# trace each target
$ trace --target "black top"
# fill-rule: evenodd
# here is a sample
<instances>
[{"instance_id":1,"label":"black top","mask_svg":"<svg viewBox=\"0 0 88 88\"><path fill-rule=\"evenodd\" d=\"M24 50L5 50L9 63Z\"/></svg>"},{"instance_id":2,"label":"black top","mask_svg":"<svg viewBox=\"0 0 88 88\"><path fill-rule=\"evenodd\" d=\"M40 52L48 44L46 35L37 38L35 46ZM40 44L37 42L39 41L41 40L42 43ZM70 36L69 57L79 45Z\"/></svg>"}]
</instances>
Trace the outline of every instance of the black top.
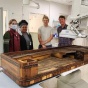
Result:
<instances>
[{"instance_id":1,"label":"black top","mask_svg":"<svg viewBox=\"0 0 88 88\"><path fill-rule=\"evenodd\" d=\"M26 40L22 34L20 37L20 41L21 51L26 50L32 50L33 48L33 43L32 38L30 32L29 34L27 33L28 36L30 40L31 44L29 45L29 49L27 49L27 44Z\"/></svg>"}]
</instances>

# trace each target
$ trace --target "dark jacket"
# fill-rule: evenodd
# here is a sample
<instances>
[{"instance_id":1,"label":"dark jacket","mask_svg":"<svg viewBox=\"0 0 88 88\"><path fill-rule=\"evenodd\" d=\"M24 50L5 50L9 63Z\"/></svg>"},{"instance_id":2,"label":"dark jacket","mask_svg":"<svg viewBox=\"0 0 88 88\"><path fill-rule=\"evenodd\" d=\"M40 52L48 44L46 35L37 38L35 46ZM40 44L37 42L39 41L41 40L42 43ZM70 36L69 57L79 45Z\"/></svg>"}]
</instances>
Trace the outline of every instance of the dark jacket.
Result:
<instances>
[{"instance_id":1,"label":"dark jacket","mask_svg":"<svg viewBox=\"0 0 88 88\"><path fill-rule=\"evenodd\" d=\"M27 48L27 44L25 39L23 35L20 36L20 41L21 51L26 50L28 50ZM29 34L27 33L31 43L31 45L29 45L29 50L30 50L34 49L33 48L33 43L32 38L30 32Z\"/></svg>"},{"instance_id":2,"label":"dark jacket","mask_svg":"<svg viewBox=\"0 0 88 88\"><path fill-rule=\"evenodd\" d=\"M20 51L20 35L17 33L19 32L17 32L12 29L11 29L5 33L3 39L4 37L4 53L11 52Z\"/></svg>"}]
</instances>

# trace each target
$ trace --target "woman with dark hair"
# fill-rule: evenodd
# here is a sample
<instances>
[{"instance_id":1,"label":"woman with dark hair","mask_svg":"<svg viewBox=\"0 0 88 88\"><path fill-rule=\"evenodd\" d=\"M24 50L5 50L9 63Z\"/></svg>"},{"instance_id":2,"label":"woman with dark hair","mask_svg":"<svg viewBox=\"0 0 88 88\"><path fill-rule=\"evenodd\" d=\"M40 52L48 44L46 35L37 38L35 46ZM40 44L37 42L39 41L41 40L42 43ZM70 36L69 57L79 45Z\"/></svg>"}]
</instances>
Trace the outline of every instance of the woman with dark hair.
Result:
<instances>
[{"instance_id":1,"label":"woman with dark hair","mask_svg":"<svg viewBox=\"0 0 88 88\"><path fill-rule=\"evenodd\" d=\"M33 43L32 38L30 33L27 33L28 22L25 20L21 20L18 25L19 25L21 33L20 36L21 34L20 40L20 44L22 52L24 50L32 50L33 48Z\"/></svg>"},{"instance_id":2,"label":"woman with dark hair","mask_svg":"<svg viewBox=\"0 0 88 88\"><path fill-rule=\"evenodd\" d=\"M15 19L11 19L9 22L9 29L4 35L4 53L9 52L21 51L20 50L20 36L17 31L16 31L18 27L17 22Z\"/></svg>"}]
</instances>

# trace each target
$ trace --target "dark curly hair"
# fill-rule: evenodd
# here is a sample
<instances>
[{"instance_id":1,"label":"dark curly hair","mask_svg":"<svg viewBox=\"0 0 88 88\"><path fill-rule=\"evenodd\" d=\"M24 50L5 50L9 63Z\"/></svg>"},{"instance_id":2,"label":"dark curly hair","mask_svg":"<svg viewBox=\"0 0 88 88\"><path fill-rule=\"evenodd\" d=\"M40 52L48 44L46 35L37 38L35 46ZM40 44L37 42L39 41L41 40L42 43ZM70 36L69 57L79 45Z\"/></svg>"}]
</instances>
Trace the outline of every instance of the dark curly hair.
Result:
<instances>
[{"instance_id":1,"label":"dark curly hair","mask_svg":"<svg viewBox=\"0 0 88 88\"><path fill-rule=\"evenodd\" d=\"M61 15L58 17L61 18L66 19L65 16Z\"/></svg>"},{"instance_id":2,"label":"dark curly hair","mask_svg":"<svg viewBox=\"0 0 88 88\"><path fill-rule=\"evenodd\" d=\"M23 25L28 25L28 22L26 20L22 20L17 24L21 27Z\"/></svg>"}]
</instances>

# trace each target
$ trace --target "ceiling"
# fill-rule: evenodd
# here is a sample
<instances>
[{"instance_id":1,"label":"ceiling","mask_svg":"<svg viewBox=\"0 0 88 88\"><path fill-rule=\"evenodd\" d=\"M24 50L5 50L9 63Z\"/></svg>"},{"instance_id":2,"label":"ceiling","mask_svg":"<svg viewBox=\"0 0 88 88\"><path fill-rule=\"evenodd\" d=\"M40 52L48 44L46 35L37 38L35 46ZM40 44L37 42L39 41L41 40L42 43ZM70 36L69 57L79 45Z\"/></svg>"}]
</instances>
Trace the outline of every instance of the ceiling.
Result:
<instances>
[{"instance_id":1,"label":"ceiling","mask_svg":"<svg viewBox=\"0 0 88 88\"><path fill-rule=\"evenodd\" d=\"M72 0L45 0L47 1L51 1L63 4L68 5L72 5Z\"/></svg>"}]
</instances>

